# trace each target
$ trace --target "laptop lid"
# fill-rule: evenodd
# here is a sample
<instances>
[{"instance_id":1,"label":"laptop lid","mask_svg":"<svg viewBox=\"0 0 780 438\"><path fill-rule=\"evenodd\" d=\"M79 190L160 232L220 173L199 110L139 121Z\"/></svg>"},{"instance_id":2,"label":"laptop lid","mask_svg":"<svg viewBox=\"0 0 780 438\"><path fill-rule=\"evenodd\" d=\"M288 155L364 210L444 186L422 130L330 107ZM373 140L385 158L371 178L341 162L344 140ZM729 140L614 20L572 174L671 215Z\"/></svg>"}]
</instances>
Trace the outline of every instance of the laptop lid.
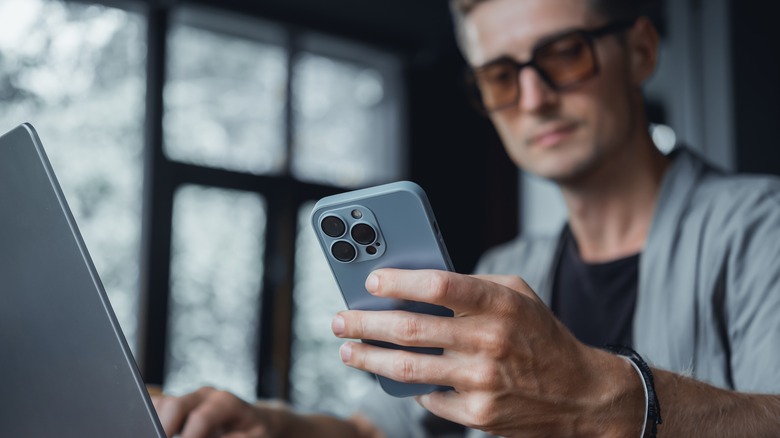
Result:
<instances>
[{"instance_id":1,"label":"laptop lid","mask_svg":"<svg viewBox=\"0 0 780 438\"><path fill-rule=\"evenodd\" d=\"M165 437L134 361L83 241L37 135L31 125L24 124L0 137L0 379L0 436L27 437Z\"/></svg>"}]
</instances>

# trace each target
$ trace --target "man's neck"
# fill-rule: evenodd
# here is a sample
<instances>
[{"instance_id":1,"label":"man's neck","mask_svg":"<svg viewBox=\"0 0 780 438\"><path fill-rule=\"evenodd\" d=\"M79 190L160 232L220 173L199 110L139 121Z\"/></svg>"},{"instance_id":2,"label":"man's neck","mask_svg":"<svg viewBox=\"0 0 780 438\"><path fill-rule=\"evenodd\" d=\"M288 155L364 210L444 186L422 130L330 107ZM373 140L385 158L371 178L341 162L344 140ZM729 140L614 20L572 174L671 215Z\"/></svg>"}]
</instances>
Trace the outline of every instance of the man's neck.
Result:
<instances>
[{"instance_id":1,"label":"man's neck","mask_svg":"<svg viewBox=\"0 0 780 438\"><path fill-rule=\"evenodd\" d=\"M570 228L577 242L582 259L587 262L601 262L613 260L640 252L648 235L662 179L670 161L646 137L636 148L624 148L616 156L605 159L603 165L575 184L562 184L561 189L568 208Z\"/></svg>"}]
</instances>

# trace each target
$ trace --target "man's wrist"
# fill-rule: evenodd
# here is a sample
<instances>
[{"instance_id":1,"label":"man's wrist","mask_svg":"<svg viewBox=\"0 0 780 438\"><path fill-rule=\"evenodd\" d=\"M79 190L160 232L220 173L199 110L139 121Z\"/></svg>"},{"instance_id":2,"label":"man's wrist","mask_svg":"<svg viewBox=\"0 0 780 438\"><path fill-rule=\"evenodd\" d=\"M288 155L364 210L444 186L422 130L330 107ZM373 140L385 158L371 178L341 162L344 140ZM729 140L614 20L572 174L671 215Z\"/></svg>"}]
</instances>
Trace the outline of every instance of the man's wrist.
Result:
<instances>
[{"instance_id":1,"label":"man's wrist","mask_svg":"<svg viewBox=\"0 0 780 438\"><path fill-rule=\"evenodd\" d=\"M644 387L646 404L644 426L642 432L642 437L652 438L656 438L657 428L662 422L660 403L655 387L653 373L650 367L638 353L629 346L607 346L608 350L619 355L630 362L637 372Z\"/></svg>"},{"instance_id":2,"label":"man's wrist","mask_svg":"<svg viewBox=\"0 0 780 438\"><path fill-rule=\"evenodd\" d=\"M622 358L628 362L634 369L643 386L645 402L644 418L642 423L641 432L640 438L644 437L647 431L648 421L648 415L650 404L650 396L647 384L642 373L642 371L636 363L629 357L620 355L618 356Z\"/></svg>"},{"instance_id":3,"label":"man's wrist","mask_svg":"<svg viewBox=\"0 0 780 438\"><path fill-rule=\"evenodd\" d=\"M587 425L582 436L616 437L641 437L644 432L642 428L647 410L644 385L631 363L618 356L599 349L592 349L594 360L589 374L595 378L596 386L592 389L595 393L590 404Z\"/></svg>"}]
</instances>

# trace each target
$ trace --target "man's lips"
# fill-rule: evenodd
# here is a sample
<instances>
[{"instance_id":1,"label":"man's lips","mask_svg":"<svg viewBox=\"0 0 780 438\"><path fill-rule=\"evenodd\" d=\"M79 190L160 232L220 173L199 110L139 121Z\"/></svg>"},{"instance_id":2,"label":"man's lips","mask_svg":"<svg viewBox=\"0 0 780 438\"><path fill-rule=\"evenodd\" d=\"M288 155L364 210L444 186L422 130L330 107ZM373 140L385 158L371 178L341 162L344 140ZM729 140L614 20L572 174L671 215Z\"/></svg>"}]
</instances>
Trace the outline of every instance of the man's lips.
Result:
<instances>
[{"instance_id":1,"label":"man's lips","mask_svg":"<svg viewBox=\"0 0 780 438\"><path fill-rule=\"evenodd\" d=\"M573 122L556 122L544 126L536 130L530 138L529 144L532 146L546 147L550 147L557 144L572 133L578 126L578 124Z\"/></svg>"}]
</instances>

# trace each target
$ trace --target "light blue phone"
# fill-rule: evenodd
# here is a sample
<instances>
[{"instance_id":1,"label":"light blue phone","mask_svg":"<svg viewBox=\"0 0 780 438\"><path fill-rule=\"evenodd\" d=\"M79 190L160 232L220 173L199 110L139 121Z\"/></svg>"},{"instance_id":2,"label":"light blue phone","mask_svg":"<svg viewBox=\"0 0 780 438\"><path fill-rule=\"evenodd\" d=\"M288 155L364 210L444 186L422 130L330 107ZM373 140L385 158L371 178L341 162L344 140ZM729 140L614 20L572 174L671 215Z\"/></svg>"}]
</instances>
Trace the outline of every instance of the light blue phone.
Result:
<instances>
[{"instance_id":1,"label":"light blue phone","mask_svg":"<svg viewBox=\"0 0 780 438\"><path fill-rule=\"evenodd\" d=\"M383 268L454 270L425 192L415 183L403 181L375 187L348 192L323 198L314 207L311 220L316 235L348 308L360 310L402 310L442 316L452 316L453 312L449 309L427 303L381 298L372 295L365 290L365 280L373 270ZM376 376L384 391L393 396L402 397L427 393L451 388L428 384L412 384L400 382L381 376ZM404 347L384 342L363 340L368 343L388 348L399 349L428 354L442 354L441 348Z\"/></svg>"}]
</instances>

